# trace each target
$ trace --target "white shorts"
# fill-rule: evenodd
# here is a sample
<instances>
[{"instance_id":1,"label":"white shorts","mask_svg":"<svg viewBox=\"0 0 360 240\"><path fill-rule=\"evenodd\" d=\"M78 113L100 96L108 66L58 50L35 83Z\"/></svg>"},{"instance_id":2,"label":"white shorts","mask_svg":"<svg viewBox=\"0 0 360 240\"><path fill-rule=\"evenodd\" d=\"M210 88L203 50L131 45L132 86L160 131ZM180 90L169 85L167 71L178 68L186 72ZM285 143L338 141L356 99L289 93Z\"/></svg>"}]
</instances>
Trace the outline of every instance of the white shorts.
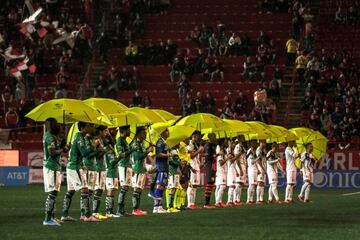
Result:
<instances>
[{"instance_id":1,"label":"white shorts","mask_svg":"<svg viewBox=\"0 0 360 240\"><path fill-rule=\"evenodd\" d=\"M296 171L288 171L286 172L287 184L296 184Z\"/></svg>"},{"instance_id":2,"label":"white shorts","mask_svg":"<svg viewBox=\"0 0 360 240\"><path fill-rule=\"evenodd\" d=\"M303 180L304 182L306 181L310 181L308 182L313 183L314 175L313 177L313 172L311 171L303 171Z\"/></svg>"},{"instance_id":3,"label":"white shorts","mask_svg":"<svg viewBox=\"0 0 360 240\"><path fill-rule=\"evenodd\" d=\"M267 171L268 183L271 184L277 184L278 182L278 176L277 172L276 172L272 170L273 171Z\"/></svg>"},{"instance_id":4,"label":"white shorts","mask_svg":"<svg viewBox=\"0 0 360 240\"><path fill-rule=\"evenodd\" d=\"M235 186L236 182L236 173L234 172L231 174L228 173L227 176L227 186Z\"/></svg>"},{"instance_id":5,"label":"white shorts","mask_svg":"<svg viewBox=\"0 0 360 240\"><path fill-rule=\"evenodd\" d=\"M45 192L58 191L59 193L61 184L62 176L61 172L51 170L45 167L43 167L43 171L44 183Z\"/></svg>"},{"instance_id":6,"label":"white shorts","mask_svg":"<svg viewBox=\"0 0 360 240\"><path fill-rule=\"evenodd\" d=\"M259 173L257 176L257 182L265 182L265 174Z\"/></svg>"},{"instance_id":7,"label":"white shorts","mask_svg":"<svg viewBox=\"0 0 360 240\"><path fill-rule=\"evenodd\" d=\"M139 174L134 174L134 176L132 178L132 188L138 188L143 189L145 185L146 178L146 174L144 173L137 173Z\"/></svg>"},{"instance_id":8,"label":"white shorts","mask_svg":"<svg viewBox=\"0 0 360 240\"><path fill-rule=\"evenodd\" d=\"M119 182L118 178L108 178L107 176L106 181L106 190L114 189L118 189L119 183Z\"/></svg>"},{"instance_id":9,"label":"white shorts","mask_svg":"<svg viewBox=\"0 0 360 240\"><path fill-rule=\"evenodd\" d=\"M196 173L191 172L190 177L190 184L193 186L199 186L201 183L201 177L200 170L197 170Z\"/></svg>"},{"instance_id":10,"label":"white shorts","mask_svg":"<svg viewBox=\"0 0 360 240\"><path fill-rule=\"evenodd\" d=\"M168 181L168 188L171 189L175 189L179 188L180 184L180 176L177 174L173 175L170 175Z\"/></svg>"},{"instance_id":11,"label":"white shorts","mask_svg":"<svg viewBox=\"0 0 360 240\"><path fill-rule=\"evenodd\" d=\"M90 190L94 190L95 188L96 175L96 171L92 171L81 169L78 171L80 172L80 176L83 188L88 188Z\"/></svg>"},{"instance_id":12,"label":"white shorts","mask_svg":"<svg viewBox=\"0 0 360 240\"><path fill-rule=\"evenodd\" d=\"M249 169L248 170L248 181L249 185L255 185L259 182L257 180L258 178L258 172L257 170Z\"/></svg>"},{"instance_id":13,"label":"white shorts","mask_svg":"<svg viewBox=\"0 0 360 240\"><path fill-rule=\"evenodd\" d=\"M77 170L75 170L67 168L66 170L67 182L67 190L70 191L79 191L82 187L82 182L80 176L80 172Z\"/></svg>"},{"instance_id":14,"label":"white shorts","mask_svg":"<svg viewBox=\"0 0 360 240\"><path fill-rule=\"evenodd\" d=\"M245 165L241 164L242 175L241 175L239 170L239 174L240 175L236 176L236 183L246 183L247 174Z\"/></svg>"},{"instance_id":15,"label":"white shorts","mask_svg":"<svg viewBox=\"0 0 360 240\"><path fill-rule=\"evenodd\" d=\"M99 172L95 172L95 190L105 190L106 175L106 171L103 171Z\"/></svg>"},{"instance_id":16,"label":"white shorts","mask_svg":"<svg viewBox=\"0 0 360 240\"><path fill-rule=\"evenodd\" d=\"M227 174L222 174L217 172L216 174L215 185L219 186L220 185L227 185Z\"/></svg>"},{"instance_id":17,"label":"white shorts","mask_svg":"<svg viewBox=\"0 0 360 240\"><path fill-rule=\"evenodd\" d=\"M131 187L132 185L132 181L133 169L128 167L122 167L120 166L118 167L119 175L120 186L124 186Z\"/></svg>"}]
</instances>

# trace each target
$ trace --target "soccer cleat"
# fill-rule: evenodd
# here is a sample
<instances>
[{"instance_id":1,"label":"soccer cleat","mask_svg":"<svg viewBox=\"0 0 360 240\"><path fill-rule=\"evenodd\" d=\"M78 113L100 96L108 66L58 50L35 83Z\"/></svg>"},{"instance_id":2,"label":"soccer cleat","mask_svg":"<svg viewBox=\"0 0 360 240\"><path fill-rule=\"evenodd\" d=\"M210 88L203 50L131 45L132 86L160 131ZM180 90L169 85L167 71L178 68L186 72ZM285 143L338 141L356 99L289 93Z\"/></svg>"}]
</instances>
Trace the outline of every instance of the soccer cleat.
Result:
<instances>
[{"instance_id":1,"label":"soccer cleat","mask_svg":"<svg viewBox=\"0 0 360 240\"><path fill-rule=\"evenodd\" d=\"M106 213L105 217L106 216L108 218L119 218L120 216L120 214Z\"/></svg>"},{"instance_id":2,"label":"soccer cleat","mask_svg":"<svg viewBox=\"0 0 360 240\"><path fill-rule=\"evenodd\" d=\"M254 205L256 203L252 201L248 201L247 200L246 205Z\"/></svg>"},{"instance_id":3,"label":"soccer cleat","mask_svg":"<svg viewBox=\"0 0 360 240\"><path fill-rule=\"evenodd\" d=\"M274 201L275 204L283 204L283 202L279 200Z\"/></svg>"},{"instance_id":4,"label":"soccer cleat","mask_svg":"<svg viewBox=\"0 0 360 240\"><path fill-rule=\"evenodd\" d=\"M67 217L63 216L61 217L61 221L66 222L66 221L71 222L69 221L73 222L78 221L76 219L71 217L72 216L65 216Z\"/></svg>"},{"instance_id":5,"label":"soccer cleat","mask_svg":"<svg viewBox=\"0 0 360 240\"><path fill-rule=\"evenodd\" d=\"M158 214L168 213L168 211L164 209L160 206L161 207L154 208L153 213Z\"/></svg>"},{"instance_id":6,"label":"soccer cleat","mask_svg":"<svg viewBox=\"0 0 360 240\"><path fill-rule=\"evenodd\" d=\"M99 213L93 213L93 216L98 219L100 220L104 220L108 218L108 217Z\"/></svg>"},{"instance_id":7,"label":"soccer cleat","mask_svg":"<svg viewBox=\"0 0 360 240\"><path fill-rule=\"evenodd\" d=\"M62 219L55 218L51 219L57 222L57 223L62 224L65 222L60 220Z\"/></svg>"},{"instance_id":8,"label":"soccer cleat","mask_svg":"<svg viewBox=\"0 0 360 240\"><path fill-rule=\"evenodd\" d=\"M237 201L233 203L235 204L233 205L237 206L241 206L244 205L240 202Z\"/></svg>"},{"instance_id":9,"label":"soccer cleat","mask_svg":"<svg viewBox=\"0 0 360 240\"><path fill-rule=\"evenodd\" d=\"M48 221L43 221L43 225L46 226L61 226L58 222L53 219L52 219Z\"/></svg>"},{"instance_id":10,"label":"soccer cleat","mask_svg":"<svg viewBox=\"0 0 360 240\"><path fill-rule=\"evenodd\" d=\"M83 215L81 215L79 219L82 221L84 221L86 217Z\"/></svg>"},{"instance_id":11,"label":"soccer cleat","mask_svg":"<svg viewBox=\"0 0 360 240\"><path fill-rule=\"evenodd\" d=\"M195 209L199 209L199 208L196 204L192 204L188 206L188 209L195 210Z\"/></svg>"},{"instance_id":12,"label":"soccer cleat","mask_svg":"<svg viewBox=\"0 0 360 240\"><path fill-rule=\"evenodd\" d=\"M221 206L224 208L230 207L228 205L222 202L220 202Z\"/></svg>"},{"instance_id":13,"label":"soccer cleat","mask_svg":"<svg viewBox=\"0 0 360 240\"><path fill-rule=\"evenodd\" d=\"M298 197L299 201L304 202L304 197L300 195L298 195Z\"/></svg>"},{"instance_id":14,"label":"soccer cleat","mask_svg":"<svg viewBox=\"0 0 360 240\"><path fill-rule=\"evenodd\" d=\"M270 204L274 203L274 201L272 200L268 200L267 203Z\"/></svg>"},{"instance_id":15,"label":"soccer cleat","mask_svg":"<svg viewBox=\"0 0 360 240\"><path fill-rule=\"evenodd\" d=\"M170 208L166 210L168 211L166 212L171 213L177 213L181 211L179 210L178 210L175 208Z\"/></svg>"},{"instance_id":16,"label":"soccer cleat","mask_svg":"<svg viewBox=\"0 0 360 240\"><path fill-rule=\"evenodd\" d=\"M233 202L229 202L225 205L228 207L234 206L234 203Z\"/></svg>"},{"instance_id":17,"label":"soccer cleat","mask_svg":"<svg viewBox=\"0 0 360 240\"><path fill-rule=\"evenodd\" d=\"M210 205L204 205L203 208L206 209L214 209L217 207Z\"/></svg>"},{"instance_id":18,"label":"soccer cleat","mask_svg":"<svg viewBox=\"0 0 360 240\"><path fill-rule=\"evenodd\" d=\"M147 214L147 212L145 211L143 211L139 209L136 209L132 211L132 215L139 216L146 216Z\"/></svg>"},{"instance_id":19,"label":"soccer cleat","mask_svg":"<svg viewBox=\"0 0 360 240\"><path fill-rule=\"evenodd\" d=\"M221 203L217 203L216 202L215 207L220 208L222 208L223 207Z\"/></svg>"},{"instance_id":20,"label":"soccer cleat","mask_svg":"<svg viewBox=\"0 0 360 240\"><path fill-rule=\"evenodd\" d=\"M116 216L114 217L127 217L131 216L131 214L126 212L117 212L116 214L112 214Z\"/></svg>"},{"instance_id":21,"label":"soccer cleat","mask_svg":"<svg viewBox=\"0 0 360 240\"><path fill-rule=\"evenodd\" d=\"M83 221L86 222L100 222L102 221L98 219L93 216L89 216L91 217L85 217Z\"/></svg>"}]
</instances>

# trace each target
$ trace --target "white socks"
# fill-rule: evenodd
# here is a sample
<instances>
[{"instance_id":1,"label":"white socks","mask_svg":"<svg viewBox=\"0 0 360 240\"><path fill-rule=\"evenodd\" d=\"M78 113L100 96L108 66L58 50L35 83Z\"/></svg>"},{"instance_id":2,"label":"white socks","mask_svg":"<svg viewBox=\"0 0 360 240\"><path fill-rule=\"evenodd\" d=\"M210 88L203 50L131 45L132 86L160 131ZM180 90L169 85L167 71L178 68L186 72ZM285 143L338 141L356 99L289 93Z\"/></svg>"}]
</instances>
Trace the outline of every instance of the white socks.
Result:
<instances>
[{"instance_id":1,"label":"white socks","mask_svg":"<svg viewBox=\"0 0 360 240\"><path fill-rule=\"evenodd\" d=\"M247 202L253 202L255 187L255 185L249 185L247 192Z\"/></svg>"},{"instance_id":2,"label":"white socks","mask_svg":"<svg viewBox=\"0 0 360 240\"><path fill-rule=\"evenodd\" d=\"M305 201L308 201L309 200L309 196L311 188L311 184L308 184L308 185L305 191Z\"/></svg>"},{"instance_id":3,"label":"white socks","mask_svg":"<svg viewBox=\"0 0 360 240\"><path fill-rule=\"evenodd\" d=\"M285 200L290 201L292 201L293 193L293 191L294 185L292 185L288 184L286 188Z\"/></svg>"},{"instance_id":4,"label":"white socks","mask_svg":"<svg viewBox=\"0 0 360 240\"><path fill-rule=\"evenodd\" d=\"M263 201L264 191L264 186L262 186L258 185L256 189L257 199L256 201L258 202L262 202Z\"/></svg>"},{"instance_id":5,"label":"white socks","mask_svg":"<svg viewBox=\"0 0 360 240\"><path fill-rule=\"evenodd\" d=\"M273 196L272 185L269 186L268 195L268 200L270 203L273 199Z\"/></svg>"},{"instance_id":6,"label":"white socks","mask_svg":"<svg viewBox=\"0 0 360 240\"><path fill-rule=\"evenodd\" d=\"M270 190L271 188L272 193L275 198L276 201L279 201L278 191L277 189L277 185L278 184L274 183L270 185Z\"/></svg>"},{"instance_id":7,"label":"white socks","mask_svg":"<svg viewBox=\"0 0 360 240\"><path fill-rule=\"evenodd\" d=\"M229 187L228 192L228 198L227 203L233 203L234 201L234 187Z\"/></svg>"},{"instance_id":8,"label":"white socks","mask_svg":"<svg viewBox=\"0 0 360 240\"><path fill-rule=\"evenodd\" d=\"M305 191L310 184L311 183L305 182L302 186L300 194L301 197L304 197Z\"/></svg>"},{"instance_id":9,"label":"white socks","mask_svg":"<svg viewBox=\"0 0 360 240\"><path fill-rule=\"evenodd\" d=\"M237 184L234 191L234 196L235 202L241 202L241 196L242 186L239 184Z\"/></svg>"},{"instance_id":10,"label":"white socks","mask_svg":"<svg viewBox=\"0 0 360 240\"><path fill-rule=\"evenodd\" d=\"M221 186L217 186L216 202L217 203L218 203L222 202L222 199L224 191L226 187L225 185L219 185Z\"/></svg>"},{"instance_id":11,"label":"white socks","mask_svg":"<svg viewBox=\"0 0 360 240\"><path fill-rule=\"evenodd\" d=\"M193 193L194 192L194 188L193 188L189 186L187 190L187 196L188 206L193 205L194 203L194 199L195 201Z\"/></svg>"}]
</instances>

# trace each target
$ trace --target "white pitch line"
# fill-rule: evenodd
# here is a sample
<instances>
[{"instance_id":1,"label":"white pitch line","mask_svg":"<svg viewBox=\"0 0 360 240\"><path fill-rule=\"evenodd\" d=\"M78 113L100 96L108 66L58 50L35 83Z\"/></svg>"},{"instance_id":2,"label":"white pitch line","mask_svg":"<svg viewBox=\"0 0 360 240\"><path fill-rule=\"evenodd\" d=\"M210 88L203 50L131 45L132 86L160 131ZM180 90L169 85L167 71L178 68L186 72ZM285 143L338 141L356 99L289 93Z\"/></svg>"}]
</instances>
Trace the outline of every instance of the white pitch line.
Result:
<instances>
[{"instance_id":1,"label":"white pitch line","mask_svg":"<svg viewBox=\"0 0 360 240\"><path fill-rule=\"evenodd\" d=\"M354 192L352 193L341 194L344 196L347 196L356 195L360 194L360 192Z\"/></svg>"}]
</instances>

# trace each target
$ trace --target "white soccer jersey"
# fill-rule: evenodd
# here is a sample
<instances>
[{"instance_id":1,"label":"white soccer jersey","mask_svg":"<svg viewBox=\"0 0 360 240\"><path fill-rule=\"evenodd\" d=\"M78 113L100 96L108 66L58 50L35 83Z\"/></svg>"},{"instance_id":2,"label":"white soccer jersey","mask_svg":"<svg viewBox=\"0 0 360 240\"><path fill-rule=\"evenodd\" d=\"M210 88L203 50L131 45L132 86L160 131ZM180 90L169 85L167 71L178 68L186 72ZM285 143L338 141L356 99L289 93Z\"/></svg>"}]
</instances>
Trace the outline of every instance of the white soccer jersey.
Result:
<instances>
[{"instance_id":1,"label":"white soccer jersey","mask_svg":"<svg viewBox=\"0 0 360 240\"><path fill-rule=\"evenodd\" d=\"M190 162L190 166L194 169L198 171L200 171L200 167L201 163L200 154L197 154L197 155L192 158L191 158ZM186 148L188 152L198 151L197 150L198 148L196 144L191 141L190 142L190 143Z\"/></svg>"},{"instance_id":2,"label":"white soccer jersey","mask_svg":"<svg viewBox=\"0 0 360 240\"><path fill-rule=\"evenodd\" d=\"M216 185L226 185L227 183L227 163L226 163L222 165L219 162L224 160L224 154L219 151L219 154L218 154L216 159L217 161L216 181Z\"/></svg>"},{"instance_id":3,"label":"white soccer jersey","mask_svg":"<svg viewBox=\"0 0 360 240\"><path fill-rule=\"evenodd\" d=\"M287 172L296 171L296 167L295 162L296 154L294 150L290 147L288 145L285 150L286 166L286 170Z\"/></svg>"},{"instance_id":4,"label":"white soccer jersey","mask_svg":"<svg viewBox=\"0 0 360 240\"><path fill-rule=\"evenodd\" d=\"M259 164L262 168L266 170L266 154L264 150L259 146L256 150L256 157L260 158Z\"/></svg>"},{"instance_id":5,"label":"white soccer jersey","mask_svg":"<svg viewBox=\"0 0 360 240\"><path fill-rule=\"evenodd\" d=\"M252 184L257 184L257 179L258 171L257 164L255 161L256 157L257 159L256 155L255 150L254 152L251 148L247 151L247 155L248 174L248 178L249 184L254 185Z\"/></svg>"},{"instance_id":6,"label":"white soccer jersey","mask_svg":"<svg viewBox=\"0 0 360 240\"><path fill-rule=\"evenodd\" d=\"M303 178L304 181L310 181L312 184L313 180L313 172L315 161L315 160L311 154L305 152L305 153L302 154L301 157L302 166Z\"/></svg>"},{"instance_id":7,"label":"white soccer jersey","mask_svg":"<svg viewBox=\"0 0 360 240\"><path fill-rule=\"evenodd\" d=\"M305 171L313 172L314 166L315 161L311 154L305 152L301 155L302 169L305 173Z\"/></svg>"},{"instance_id":8,"label":"white soccer jersey","mask_svg":"<svg viewBox=\"0 0 360 240\"><path fill-rule=\"evenodd\" d=\"M237 165L236 161L233 162L227 161L227 185L230 186L237 184L236 183L236 165ZM231 148L227 148L227 153L230 154L231 154L232 150Z\"/></svg>"}]
</instances>

